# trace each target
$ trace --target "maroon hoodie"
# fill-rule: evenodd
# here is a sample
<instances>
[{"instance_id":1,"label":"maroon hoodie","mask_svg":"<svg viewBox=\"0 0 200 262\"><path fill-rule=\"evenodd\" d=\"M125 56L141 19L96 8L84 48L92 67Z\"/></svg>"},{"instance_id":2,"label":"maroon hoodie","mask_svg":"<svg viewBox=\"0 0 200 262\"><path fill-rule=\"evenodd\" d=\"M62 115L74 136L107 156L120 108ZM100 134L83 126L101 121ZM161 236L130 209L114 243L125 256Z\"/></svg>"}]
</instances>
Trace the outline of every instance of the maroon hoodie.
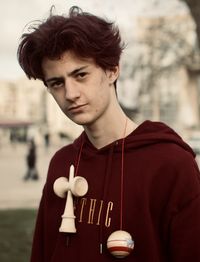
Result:
<instances>
[{"instance_id":1,"label":"maroon hoodie","mask_svg":"<svg viewBox=\"0 0 200 262\"><path fill-rule=\"evenodd\" d=\"M142 262L162 262L166 261L195 262L200 261L200 179L198 167L194 159L194 153L173 130L161 123L146 121L125 138L124 149L123 210L123 229L132 235L135 244L133 252L121 261ZM31 262L96 262L117 261L118 259L112 256L106 248L106 243L110 234L120 228L121 181L122 163L122 139L114 142L100 149L96 149L89 141L84 131L81 136L72 144L63 148L56 153L50 163L47 180L45 184L38 214L33 244ZM89 185L88 193L83 197L75 201L75 209L77 233L71 234L68 238L66 233L60 233L59 229L66 200L56 196L53 190L53 183L59 177L69 175L69 168L71 164L77 165L77 160L82 144L82 147L77 175L85 177ZM100 254L100 246L101 242L104 247Z\"/></svg>"}]
</instances>

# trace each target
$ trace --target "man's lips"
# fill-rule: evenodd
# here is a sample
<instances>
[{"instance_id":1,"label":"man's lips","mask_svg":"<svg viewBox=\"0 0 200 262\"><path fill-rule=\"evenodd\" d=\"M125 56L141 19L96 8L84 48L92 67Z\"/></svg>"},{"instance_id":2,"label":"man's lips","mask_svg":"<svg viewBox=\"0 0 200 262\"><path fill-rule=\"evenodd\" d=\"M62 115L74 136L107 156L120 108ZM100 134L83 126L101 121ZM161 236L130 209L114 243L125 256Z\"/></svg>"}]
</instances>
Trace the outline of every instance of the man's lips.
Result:
<instances>
[{"instance_id":1,"label":"man's lips","mask_svg":"<svg viewBox=\"0 0 200 262\"><path fill-rule=\"evenodd\" d=\"M70 112L74 112L79 111L85 106L87 105L85 104L81 104L83 105L77 105L69 107L68 110Z\"/></svg>"}]
</instances>

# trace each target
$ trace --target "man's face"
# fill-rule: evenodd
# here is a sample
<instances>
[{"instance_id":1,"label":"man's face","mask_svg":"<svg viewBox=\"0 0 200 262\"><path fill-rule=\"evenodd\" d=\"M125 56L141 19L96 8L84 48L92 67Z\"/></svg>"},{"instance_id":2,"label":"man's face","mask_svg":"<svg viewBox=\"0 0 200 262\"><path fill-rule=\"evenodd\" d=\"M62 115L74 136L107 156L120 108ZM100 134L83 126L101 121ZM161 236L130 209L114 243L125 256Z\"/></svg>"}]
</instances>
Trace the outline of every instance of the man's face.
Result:
<instances>
[{"instance_id":1,"label":"man's face","mask_svg":"<svg viewBox=\"0 0 200 262\"><path fill-rule=\"evenodd\" d=\"M118 66L113 71L109 70L105 71L94 63L93 59L83 59L76 56L73 52L66 51L59 60L44 59L42 65L46 84L50 92L65 115L74 122L81 125L91 125L104 116L109 109L111 103L114 86L113 84L118 76Z\"/></svg>"}]
</instances>

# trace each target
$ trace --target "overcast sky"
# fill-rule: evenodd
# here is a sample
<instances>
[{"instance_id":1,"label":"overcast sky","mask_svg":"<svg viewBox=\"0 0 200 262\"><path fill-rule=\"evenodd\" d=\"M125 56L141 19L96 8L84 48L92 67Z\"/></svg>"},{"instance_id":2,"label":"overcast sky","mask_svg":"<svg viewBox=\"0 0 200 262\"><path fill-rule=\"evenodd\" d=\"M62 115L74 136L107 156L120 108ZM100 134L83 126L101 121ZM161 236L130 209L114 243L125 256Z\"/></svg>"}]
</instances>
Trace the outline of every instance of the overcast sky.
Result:
<instances>
[{"instance_id":1,"label":"overcast sky","mask_svg":"<svg viewBox=\"0 0 200 262\"><path fill-rule=\"evenodd\" d=\"M69 6L78 5L85 11L91 12L98 15L104 15L109 18L116 21L118 24L123 23L130 23L130 17L137 15L138 13L145 14L151 14L149 6L153 3L156 3L158 12L166 12L170 2L176 2L179 0L167 0L169 1L161 0L53 0L3 0L0 5L0 21L1 29L0 52L0 79L14 79L24 75L17 62L16 56L16 52L20 37L26 24L34 20L46 18L52 5L55 5L58 14L68 12ZM163 6L167 3L167 6Z\"/></svg>"}]
</instances>

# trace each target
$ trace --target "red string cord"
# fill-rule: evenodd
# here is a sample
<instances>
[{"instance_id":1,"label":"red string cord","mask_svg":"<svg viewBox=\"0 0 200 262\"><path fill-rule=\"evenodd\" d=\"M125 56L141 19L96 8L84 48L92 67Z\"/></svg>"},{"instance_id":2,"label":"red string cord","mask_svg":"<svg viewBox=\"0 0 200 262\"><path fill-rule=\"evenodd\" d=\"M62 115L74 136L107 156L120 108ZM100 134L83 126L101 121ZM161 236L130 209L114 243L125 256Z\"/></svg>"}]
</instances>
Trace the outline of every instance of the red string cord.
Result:
<instances>
[{"instance_id":1,"label":"red string cord","mask_svg":"<svg viewBox=\"0 0 200 262\"><path fill-rule=\"evenodd\" d=\"M124 131L122 143L122 147L121 162L121 179L120 196L120 230L122 230L123 226L123 203L124 187L124 149L125 139L127 124L127 117L126 119ZM77 176L77 174L79 166L80 159L82 151L83 143L83 139L81 145L79 152L77 161L76 165L75 176Z\"/></svg>"},{"instance_id":2,"label":"red string cord","mask_svg":"<svg viewBox=\"0 0 200 262\"><path fill-rule=\"evenodd\" d=\"M123 203L124 187L124 149L125 139L127 124L127 117L126 120L124 131L122 143L122 147L121 164L121 180L120 197L120 230L122 230L123 226Z\"/></svg>"},{"instance_id":3,"label":"red string cord","mask_svg":"<svg viewBox=\"0 0 200 262\"><path fill-rule=\"evenodd\" d=\"M79 151L78 158L76 162L75 172L75 176L77 176L78 171L79 167L80 159L82 151L83 145L83 140L82 138L81 146Z\"/></svg>"}]
</instances>

